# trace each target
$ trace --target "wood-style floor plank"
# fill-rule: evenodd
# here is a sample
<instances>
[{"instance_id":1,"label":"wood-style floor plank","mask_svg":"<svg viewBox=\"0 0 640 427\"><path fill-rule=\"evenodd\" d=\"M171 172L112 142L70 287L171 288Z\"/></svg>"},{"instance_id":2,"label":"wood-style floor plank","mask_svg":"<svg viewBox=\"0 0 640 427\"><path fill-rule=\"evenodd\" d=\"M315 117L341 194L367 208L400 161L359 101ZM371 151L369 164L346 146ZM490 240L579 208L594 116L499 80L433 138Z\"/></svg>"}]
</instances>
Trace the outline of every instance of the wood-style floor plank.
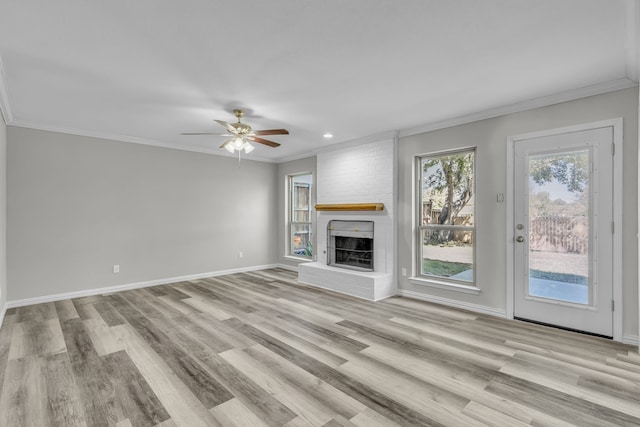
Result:
<instances>
[{"instance_id":1,"label":"wood-style floor plank","mask_svg":"<svg viewBox=\"0 0 640 427\"><path fill-rule=\"evenodd\" d=\"M212 409L211 412L222 425L230 427L243 427L247 426L260 427L269 427L268 422L260 418L257 414L253 412L237 399L234 398Z\"/></svg>"},{"instance_id":2,"label":"wood-style floor plank","mask_svg":"<svg viewBox=\"0 0 640 427\"><path fill-rule=\"evenodd\" d=\"M303 369L340 390L351 397L392 419L406 425L416 425L435 426L441 424L413 410L390 398L386 394L378 392L353 378L338 371L326 365L249 325L244 325L239 331L250 337L273 352L291 361Z\"/></svg>"},{"instance_id":3,"label":"wood-style floor plank","mask_svg":"<svg viewBox=\"0 0 640 427\"><path fill-rule=\"evenodd\" d=\"M117 326L125 323L126 322L108 302L104 301L97 303L93 304L94 307L107 326L110 327Z\"/></svg>"},{"instance_id":4,"label":"wood-style floor plank","mask_svg":"<svg viewBox=\"0 0 640 427\"><path fill-rule=\"evenodd\" d=\"M3 324L2 328L0 328L0 393L1 393L4 382L6 367L7 363L9 359L9 354L11 346L11 342L13 326L16 318L15 314L11 315L6 315Z\"/></svg>"},{"instance_id":5,"label":"wood-style floor plank","mask_svg":"<svg viewBox=\"0 0 640 427\"><path fill-rule=\"evenodd\" d=\"M43 363L40 373L40 380L46 384L46 393L43 393L44 402L48 410L47 416L43 424L50 423L54 425L67 426L86 425L85 416L85 412L82 406L82 400L76 384L68 354L64 353L48 355L41 359Z\"/></svg>"},{"instance_id":6,"label":"wood-style floor plank","mask_svg":"<svg viewBox=\"0 0 640 427\"><path fill-rule=\"evenodd\" d=\"M79 315L76 310L72 300L63 300L61 301L56 301L54 304L56 309L58 321L62 322L74 318L79 318Z\"/></svg>"},{"instance_id":7,"label":"wood-style floor plank","mask_svg":"<svg viewBox=\"0 0 640 427\"><path fill-rule=\"evenodd\" d=\"M7 426L17 426L24 425L28 418L31 425L36 425L41 421L45 411L42 396L34 396L43 387L37 372L37 357L25 357L11 360L7 363L2 392L0 396L0 425Z\"/></svg>"},{"instance_id":8,"label":"wood-style floor plank","mask_svg":"<svg viewBox=\"0 0 640 427\"><path fill-rule=\"evenodd\" d=\"M227 361L237 369L245 373L257 384L284 404L292 411L299 414L305 420L312 425L322 425L331 419L333 412L329 409L310 398L304 391L299 389L285 378L281 378L249 356L245 351L237 350L229 350L221 355ZM295 417L288 421L292 421Z\"/></svg>"},{"instance_id":9,"label":"wood-style floor plank","mask_svg":"<svg viewBox=\"0 0 640 427\"><path fill-rule=\"evenodd\" d=\"M202 403L171 369L162 357L158 354L127 324L119 326L113 328L114 334L122 344L127 353L171 417L176 425L194 427L217 426L221 425ZM172 425L166 421L160 424Z\"/></svg>"},{"instance_id":10,"label":"wood-style floor plank","mask_svg":"<svg viewBox=\"0 0 640 427\"><path fill-rule=\"evenodd\" d=\"M67 349L74 375L83 404L88 426L107 426L125 419L118 397L108 372L99 356L95 350L89 335L83 324L80 318L63 321L62 327Z\"/></svg>"},{"instance_id":11,"label":"wood-style floor plank","mask_svg":"<svg viewBox=\"0 0 640 427\"><path fill-rule=\"evenodd\" d=\"M51 320L39 321L34 320L18 323L14 325L11 340L11 348L9 354L9 359L14 359L23 357L30 355L43 356L47 354L53 354L65 351L65 343L61 329L60 322L56 319L49 319Z\"/></svg>"},{"instance_id":12,"label":"wood-style floor plank","mask_svg":"<svg viewBox=\"0 0 640 427\"><path fill-rule=\"evenodd\" d=\"M125 415L132 425L139 426L153 426L170 418L169 415L138 370L133 362L125 351L119 351L103 356L107 371L114 385L116 393L123 408Z\"/></svg>"},{"instance_id":13,"label":"wood-style floor plank","mask_svg":"<svg viewBox=\"0 0 640 427\"><path fill-rule=\"evenodd\" d=\"M38 304L16 308L16 323L20 323L32 321L45 321L58 318L54 303L44 303L42 304Z\"/></svg>"},{"instance_id":14,"label":"wood-style floor plank","mask_svg":"<svg viewBox=\"0 0 640 427\"><path fill-rule=\"evenodd\" d=\"M0 330L0 426L70 426L163 427L246 426L325 427L472 426L640 426L640 356L636 348L608 340L399 297L374 303L299 284L295 271L269 269L9 309Z\"/></svg>"},{"instance_id":15,"label":"wood-style floor plank","mask_svg":"<svg viewBox=\"0 0 640 427\"><path fill-rule=\"evenodd\" d=\"M334 387L323 381L318 381L318 378L303 369L283 358L271 352L261 345L256 345L243 351L267 370L274 373L276 377L290 385L301 393L309 395L314 402L327 408L338 416L346 418L351 418L367 408L366 406Z\"/></svg>"},{"instance_id":16,"label":"wood-style floor plank","mask_svg":"<svg viewBox=\"0 0 640 427\"><path fill-rule=\"evenodd\" d=\"M233 396L185 351L165 334L146 317L133 306L126 301L125 297L118 295L110 295L109 299L113 306L129 323L133 328L166 362L181 380L205 406L210 409L234 397ZM140 305L143 301L137 301Z\"/></svg>"}]
</instances>

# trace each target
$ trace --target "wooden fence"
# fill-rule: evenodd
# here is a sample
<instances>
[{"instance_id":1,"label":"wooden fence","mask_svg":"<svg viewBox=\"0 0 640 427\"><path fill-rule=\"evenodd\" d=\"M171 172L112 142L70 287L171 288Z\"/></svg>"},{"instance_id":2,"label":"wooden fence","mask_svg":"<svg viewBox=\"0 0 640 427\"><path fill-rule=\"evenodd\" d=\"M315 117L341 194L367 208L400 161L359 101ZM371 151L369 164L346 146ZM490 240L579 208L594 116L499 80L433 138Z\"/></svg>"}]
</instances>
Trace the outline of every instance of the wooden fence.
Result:
<instances>
[{"instance_id":1,"label":"wooden fence","mask_svg":"<svg viewBox=\"0 0 640 427\"><path fill-rule=\"evenodd\" d=\"M588 225L588 219L585 217L542 217L531 220L529 226L529 239L530 250L541 251L567 253L584 254L588 253L588 238L589 234Z\"/></svg>"}]
</instances>

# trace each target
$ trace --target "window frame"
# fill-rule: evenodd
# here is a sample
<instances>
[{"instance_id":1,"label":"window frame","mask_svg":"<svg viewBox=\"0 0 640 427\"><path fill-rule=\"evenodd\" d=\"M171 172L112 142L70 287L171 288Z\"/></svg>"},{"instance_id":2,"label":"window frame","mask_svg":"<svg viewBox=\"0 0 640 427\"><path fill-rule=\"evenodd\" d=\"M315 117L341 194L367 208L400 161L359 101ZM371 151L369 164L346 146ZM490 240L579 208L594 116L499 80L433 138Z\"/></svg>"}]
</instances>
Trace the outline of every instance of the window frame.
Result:
<instances>
[{"instance_id":1,"label":"window frame","mask_svg":"<svg viewBox=\"0 0 640 427\"><path fill-rule=\"evenodd\" d=\"M477 286L477 264L476 260L477 246L477 230L476 225L477 205L476 201L477 175L476 167L477 161L477 146L472 146L426 153L415 156L415 177L416 187L414 195L415 199L414 242L414 253L415 267L413 276L409 279L411 283L466 293L479 294L480 290ZM471 152L473 156L473 164L472 168L473 178L473 187L472 194L474 198L473 213L473 225L455 225L423 224L423 186L424 172L421 165L425 159L430 159L467 152ZM423 273L423 230L439 230L470 231L472 236L472 259L473 281L454 279L442 276L427 274Z\"/></svg>"},{"instance_id":2,"label":"window frame","mask_svg":"<svg viewBox=\"0 0 640 427\"><path fill-rule=\"evenodd\" d=\"M313 182L314 178L312 172L300 172L287 175L287 215L286 256L287 257L305 260L313 260L313 213L314 209L313 196ZM309 176L311 182L308 186L308 206L306 210L309 220L307 221L296 221L295 211L300 211L295 209L295 188L298 187L295 183L295 178L302 176ZM304 255L293 253L294 243L293 244L294 232L294 228L299 225L307 225L309 230L309 241L311 244L311 255Z\"/></svg>"}]
</instances>

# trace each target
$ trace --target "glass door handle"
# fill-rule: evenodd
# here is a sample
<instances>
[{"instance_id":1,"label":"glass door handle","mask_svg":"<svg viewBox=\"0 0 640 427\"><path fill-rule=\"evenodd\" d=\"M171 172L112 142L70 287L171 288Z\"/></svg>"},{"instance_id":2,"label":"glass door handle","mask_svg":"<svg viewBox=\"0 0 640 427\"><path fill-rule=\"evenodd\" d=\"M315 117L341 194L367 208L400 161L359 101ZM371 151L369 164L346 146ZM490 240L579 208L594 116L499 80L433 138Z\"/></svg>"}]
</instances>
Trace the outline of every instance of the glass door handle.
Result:
<instances>
[{"instance_id":1,"label":"glass door handle","mask_svg":"<svg viewBox=\"0 0 640 427\"><path fill-rule=\"evenodd\" d=\"M516 239L516 241L520 243L524 242L524 240L525 240L523 236L517 236Z\"/></svg>"}]
</instances>

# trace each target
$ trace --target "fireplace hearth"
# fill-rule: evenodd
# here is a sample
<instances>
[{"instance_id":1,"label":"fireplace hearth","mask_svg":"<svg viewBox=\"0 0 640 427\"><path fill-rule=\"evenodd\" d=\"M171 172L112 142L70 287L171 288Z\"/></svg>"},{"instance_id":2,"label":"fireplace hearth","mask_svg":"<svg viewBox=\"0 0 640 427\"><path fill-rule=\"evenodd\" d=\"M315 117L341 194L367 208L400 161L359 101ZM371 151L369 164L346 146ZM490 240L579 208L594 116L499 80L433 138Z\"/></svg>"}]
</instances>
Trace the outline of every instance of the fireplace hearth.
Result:
<instances>
[{"instance_id":1,"label":"fireplace hearth","mask_svg":"<svg viewBox=\"0 0 640 427\"><path fill-rule=\"evenodd\" d=\"M327 264L332 266L359 271L374 271L374 221L359 221L331 220L328 225L327 255Z\"/></svg>"}]
</instances>

